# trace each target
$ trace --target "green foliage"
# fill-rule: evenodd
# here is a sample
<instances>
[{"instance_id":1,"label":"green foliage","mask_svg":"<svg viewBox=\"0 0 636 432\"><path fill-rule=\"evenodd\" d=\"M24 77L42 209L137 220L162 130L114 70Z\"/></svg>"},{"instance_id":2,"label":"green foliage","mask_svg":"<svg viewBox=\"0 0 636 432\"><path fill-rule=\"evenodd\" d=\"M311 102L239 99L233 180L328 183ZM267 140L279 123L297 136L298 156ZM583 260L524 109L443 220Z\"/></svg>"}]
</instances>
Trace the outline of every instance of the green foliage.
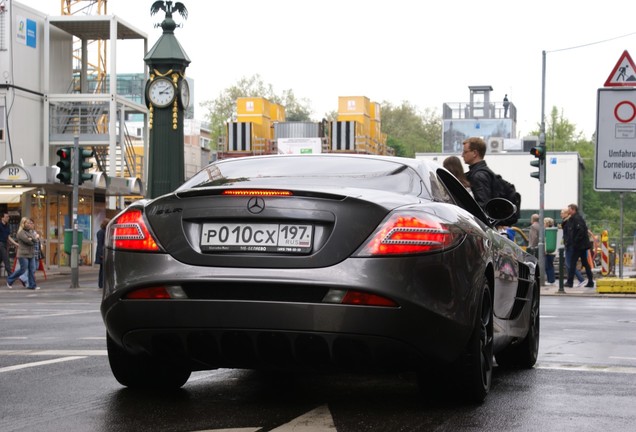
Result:
<instances>
[{"instance_id":1,"label":"green foliage","mask_svg":"<svg viewBox=\"0 0 636 432\"><path fill-rule=\"evenodd\" d=\"M442 124L440 116L433 110L426 109L422 115L415 106L406 101L399 106L395 106L385 100L381 105L381 123L382 131L388 135L387 144L395 149L397 155L412 157L418 152L437 152L441 150L442 130Z\"/></svg>"}]
</instances>

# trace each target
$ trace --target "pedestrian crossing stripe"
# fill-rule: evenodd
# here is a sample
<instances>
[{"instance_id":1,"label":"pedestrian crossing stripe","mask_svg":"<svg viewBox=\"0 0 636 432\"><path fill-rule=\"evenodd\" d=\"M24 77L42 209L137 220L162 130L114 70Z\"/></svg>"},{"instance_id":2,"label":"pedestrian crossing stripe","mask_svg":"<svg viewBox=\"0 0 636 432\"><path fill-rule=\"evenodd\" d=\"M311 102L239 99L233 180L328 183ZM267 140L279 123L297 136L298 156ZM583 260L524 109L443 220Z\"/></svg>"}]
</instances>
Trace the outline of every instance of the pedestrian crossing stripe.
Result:
<instances>
[{"instance_id":1,"label":"pedestrian crossing stripe","mask_svg":"<svg viewBox=\"0 0 636 432\"><path fill-rule=\"evenodd\" d=\"M611 73L608 77L604 85L606 87L636 86L636 67L632 59L627 50L625 50L614 67Z\"/></svg>"}]
</instances>

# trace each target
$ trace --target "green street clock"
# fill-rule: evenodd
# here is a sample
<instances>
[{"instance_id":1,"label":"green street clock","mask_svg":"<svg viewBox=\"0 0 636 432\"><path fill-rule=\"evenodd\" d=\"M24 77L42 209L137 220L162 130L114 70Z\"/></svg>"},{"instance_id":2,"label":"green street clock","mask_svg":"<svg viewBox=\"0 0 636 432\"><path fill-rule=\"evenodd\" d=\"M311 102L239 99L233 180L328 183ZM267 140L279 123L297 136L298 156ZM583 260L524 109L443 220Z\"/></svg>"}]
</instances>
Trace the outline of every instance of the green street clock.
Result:
<instances>
[{"instance_id":1,"label":"green street clock","mask_svg":"<svg viewBox=\"0 0 636 432\"><path fill-rule=\"evenodd\" d=\"M173 12L179 12L184 19L188 14L183 3L164 0L157 0L152 4L151 15L161 10L165 11L165 18L161 24L163 34L145 56L144 60L149 70L149 77L145 89L145 103L148 109L148 125L149 129L147 197L152 198L171 192L185 181L184 145L184 123L185 111L190 103L190 88L185 77L185 72L190 60L177 40L174 33L177 26L173 18Z\"/></svg>"},{"instance_id":2,"label":"green street clock","mask_svg":"<svg viewBox=\"0 0 636 432\"><path fill-rule=\"evenodd\" d=\"M167 106L173 103L175 96L175 88L173 84L169 79L163 78L157 78L149 83L148 90L148 99L155 107L162 108Z\"/></svg>"},{"instance_id":3,"label":"green street clock","mask_svg":"<svg viewBox=\"0 0 636 432\"><path fill-rule=\"evenodd\" d=\"M179 98L182 109L186 111L189 106L190 102L190 88L187 80L183 77L180 81L179 90Z\"/></svg>"}]
</instances>

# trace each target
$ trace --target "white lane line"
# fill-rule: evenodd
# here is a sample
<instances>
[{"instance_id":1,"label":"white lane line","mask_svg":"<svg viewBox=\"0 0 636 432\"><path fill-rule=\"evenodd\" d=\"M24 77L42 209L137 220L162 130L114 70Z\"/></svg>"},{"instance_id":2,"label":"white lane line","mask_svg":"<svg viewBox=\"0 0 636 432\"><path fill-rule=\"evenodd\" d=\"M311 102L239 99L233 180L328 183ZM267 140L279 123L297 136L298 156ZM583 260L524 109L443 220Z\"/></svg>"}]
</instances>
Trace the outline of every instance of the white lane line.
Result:
<instances>
[{"instance_id":1,"label":"white lane line","mask_svg":"<svg viewBox=\"0 0 636 432\"><path fill-rule=\"evenodd\" d=\"M0 356L82 356L86 357L89 356L107 356L107 350L0 350Z\"/></svg>"},{"instance_id":2,"label":"white lane line","mask_svg":"<svg viewBox=\"0 0 636 432\"><path fill-rule=\"evenodd\" d=\"M627 357L613 356L608 357L611 359L628 360L636 360L636 357Z\"/></svg>"},{"instance_id":3,"label":"white lane line","mask_svg":"<svg viewBox=\"0 0 636 432\"><path fill-rule=\"evenodd\" d=\"M35 319L55 317L77 315L93 313L97 313L100 311L63 311L65 312L45 313L41 313L35 312L29 315L23 315L9 316L3 318L5 319Z\"/></svg>"},{"instance_id":4,"label":"white lane line","mask_svg":"<svg viewBox=\"0 0 636 432\"><path fill-rule=\"evenodd\" d=\"M272 432L303 432L326 431L337 431L330 411L326 404L321 406L298 417L287 423L272 430Z\"/></svg>"},{"instance_id":5,"label":"white lane line","mask_svg":"<svg viewBox=\"0 0 636 432\"><path fill-rule=\"evenodd\" d=\"M36 362L29 363L6 367L0 368L0 373L9 372L22 369L46 365L68 361L82 359L87 358L84 356L73 356L71 357L66 357L55 359Z\"/></svg>"},{"instance_id":6,"label":"white lane line","mask_svg":"<svg viewBox=\"0 0 636 432\"><path fill-rule=\"evenodd\" d=\"M611 373L636 374L636 367L611 366L593 365L559 364L561 363L537 363L534 367L538 369L555 370L580 371L584 372Z\"/></svg>"}]
</instances>

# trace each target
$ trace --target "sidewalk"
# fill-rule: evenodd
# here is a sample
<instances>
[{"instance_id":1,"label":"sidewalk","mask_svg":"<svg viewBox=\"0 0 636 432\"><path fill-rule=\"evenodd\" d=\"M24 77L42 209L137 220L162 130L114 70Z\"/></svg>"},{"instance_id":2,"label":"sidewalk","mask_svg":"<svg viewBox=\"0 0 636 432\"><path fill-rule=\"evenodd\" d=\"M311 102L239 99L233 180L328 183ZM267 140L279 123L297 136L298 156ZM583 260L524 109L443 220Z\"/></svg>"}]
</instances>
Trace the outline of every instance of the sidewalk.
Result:
<instances>
[{"instance_id":1,"label":"sidewalk","mask_svg":"<svg viewBox=\"0 0 636 432\"><path fill-rule=\"evenodd\" d=\"M68 289L71 282L72 276L70 267L54 267L56 268L45 269L46 274L39 270L36 272L35 276L37 283L43 290L60 289ZM99 270L99 265L92 266L78 266L78 279L81 281L80 288L97 289L97 281ZM18 280L13 285L14 290L8 290L6 286L6 278L4 275L0 280L0 291L7 291L9 292L23 290L30 291L25 289Z\"/></svg>"},{"instance_id":2,"label":"sidewalk","mask_svg":"<svg viewBox=\"0 0 636 432\"><path fill-rule=\"evenodd\" d=\"M595 279L595 288L586 288L584 284L580 287L576 286L569 288L565 286L561 292L558 279L555 284L551 286L545 285L541 287L541 295L564 295L589 296L596 296L629 297L636 298L636 278L632 277L625 277L621 278L615 277L600 277Z\"/></svg>"}]
</instances>

